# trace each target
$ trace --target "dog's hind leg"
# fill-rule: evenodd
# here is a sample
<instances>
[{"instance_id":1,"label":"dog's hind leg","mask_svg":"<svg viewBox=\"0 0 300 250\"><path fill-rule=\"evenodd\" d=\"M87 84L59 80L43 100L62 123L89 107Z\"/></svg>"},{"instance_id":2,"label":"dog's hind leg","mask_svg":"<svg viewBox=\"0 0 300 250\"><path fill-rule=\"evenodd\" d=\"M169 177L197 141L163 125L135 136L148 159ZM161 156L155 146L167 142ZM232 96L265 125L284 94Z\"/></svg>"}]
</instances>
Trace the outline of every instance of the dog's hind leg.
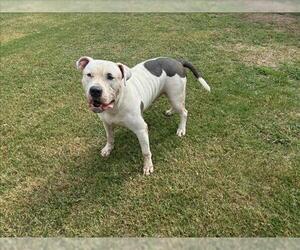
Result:
<instances>
[{"instance_id":1,"label":"dog's hind leg","mask_svg":"<svg viewBox=\"0 0 300 250\"><path fill-rule=\"evenodd\" d=\"M176 134L180 137L184 136L186 133L186 127L188 112L185 108L184 104L180 104L182 105L177 105L176 108L177 113L179 113L180 118L180 122L178 127L177 132Z\"/></svg>"},{"instance_id":2,"label":"dog's hind leg","mask_svg":"<svg viewBox=\"0 0 300 250\"><path fill-rule=\"evenodd\" d=\"M184 136L186 132L186 127L188 112L185 108L185 94L186 82L186 78L182 78L178 76L176 78L172 77L166 85L165 91L168 98L170 102L172 108L170 110L166 111L166 115L170 115L175 112L179 114L180 116L180 122L177 131L177 135L180 137Z\"/></svg>"}]
</instances>

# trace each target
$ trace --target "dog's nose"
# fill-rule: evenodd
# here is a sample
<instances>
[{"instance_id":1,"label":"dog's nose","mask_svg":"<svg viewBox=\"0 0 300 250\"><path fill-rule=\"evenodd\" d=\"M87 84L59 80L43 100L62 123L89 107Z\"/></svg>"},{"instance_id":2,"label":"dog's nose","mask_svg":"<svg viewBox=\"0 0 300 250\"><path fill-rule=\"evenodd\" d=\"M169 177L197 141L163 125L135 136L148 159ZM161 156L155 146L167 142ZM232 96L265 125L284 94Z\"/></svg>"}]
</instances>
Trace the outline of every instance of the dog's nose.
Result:
<instances>
[{"instance_id":1,"label":"dog's nose","mask_svg":"<svg viewBox=\"0 0 300 250\"><path fill-rule=\"evenodd\" d=\"M102 95L102 91L101 87L97 86L92 86L89 91L90 91L90 95L95 98L97 98L101 96Z\"/></svg>"}]
</instances>

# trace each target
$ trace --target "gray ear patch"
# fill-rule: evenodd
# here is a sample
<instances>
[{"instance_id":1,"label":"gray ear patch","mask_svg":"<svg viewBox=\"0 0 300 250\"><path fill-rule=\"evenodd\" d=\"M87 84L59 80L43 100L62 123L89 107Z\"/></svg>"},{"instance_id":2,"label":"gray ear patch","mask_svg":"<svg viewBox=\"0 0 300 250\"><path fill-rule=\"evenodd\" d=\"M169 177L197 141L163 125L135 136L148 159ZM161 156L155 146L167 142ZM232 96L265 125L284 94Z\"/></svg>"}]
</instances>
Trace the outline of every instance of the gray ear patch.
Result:
<instances>
[{"instance_id":1,"label":"gray ear patch","mask_svg":"<svg viewBox=\"0 0 300 250\"><path fill-rule=\"evenodd\" d=\"M165 71L167 75L167 76L171 77L177 74L181 77L183 78L186 76L184 67L183 66L180 62L174 59L168 58L158 58L158 59L146 61L144 64L144 66L149 72L158 77L161 76L163 70L164 71Z\"/></svg>"}]
</instances>

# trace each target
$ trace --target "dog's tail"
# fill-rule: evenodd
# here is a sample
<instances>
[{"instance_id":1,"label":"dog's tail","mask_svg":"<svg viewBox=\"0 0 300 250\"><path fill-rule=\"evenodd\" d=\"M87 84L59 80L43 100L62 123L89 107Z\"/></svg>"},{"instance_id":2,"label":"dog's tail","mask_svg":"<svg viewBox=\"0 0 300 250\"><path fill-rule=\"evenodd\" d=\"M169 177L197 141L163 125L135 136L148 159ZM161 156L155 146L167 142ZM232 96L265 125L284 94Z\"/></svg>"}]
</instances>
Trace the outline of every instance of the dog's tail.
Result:
<instances>
[{"instance_id":1,"label":"dog's tail","mask_svg":"<svg viewBox=\"0 0 300 250\"><path fill-rule=\"evenodd\" d=\"M211 91L211 89L209 85L207 83L202 77L200 72L197 70L193 64L184 60L178 60L182 63L183 67L190 69L194 75L205 89L208 91Z\"/></svg>"}]
</instances>

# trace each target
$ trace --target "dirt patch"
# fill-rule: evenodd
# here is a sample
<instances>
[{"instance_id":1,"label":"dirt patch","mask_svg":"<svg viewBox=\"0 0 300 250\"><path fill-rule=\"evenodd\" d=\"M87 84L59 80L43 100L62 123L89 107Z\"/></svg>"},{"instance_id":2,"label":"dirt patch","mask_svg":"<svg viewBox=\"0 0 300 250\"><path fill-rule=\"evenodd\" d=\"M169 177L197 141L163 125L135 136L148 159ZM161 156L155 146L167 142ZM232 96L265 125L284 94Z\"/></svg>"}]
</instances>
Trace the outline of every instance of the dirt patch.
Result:
<instances>
[{"instance_id":1,"label":"dirt patch","mask_svg":"<svg viewBox=\"0 0 300 250\"><path fill-rule=\"evenodd\" d=\"M257 23L260 23L273 26L276 30L283 32L300 32L300 17L295 15L289 14L285 14L265 13L248 13L246 14L242 14L242 16L245 20Z\"/></svg>"},{"instance_id":2,"label":"dirt patch","mask_svg":"<svg viewBox=\"0 0 300 250\"><path fill-rule=\"evenodd\" d=\"M226 46L217 46L217 49L219 49L235 54L239 59L241 61L247 65L265 66L272 67L278 67L280 63L291 62L299 60L300 56L300 49L296 47L292 46L287 46L276 44L272 44L268 46L257 46L238 43L239 44L234 44Z\"/></svg>"}]
</instances>

